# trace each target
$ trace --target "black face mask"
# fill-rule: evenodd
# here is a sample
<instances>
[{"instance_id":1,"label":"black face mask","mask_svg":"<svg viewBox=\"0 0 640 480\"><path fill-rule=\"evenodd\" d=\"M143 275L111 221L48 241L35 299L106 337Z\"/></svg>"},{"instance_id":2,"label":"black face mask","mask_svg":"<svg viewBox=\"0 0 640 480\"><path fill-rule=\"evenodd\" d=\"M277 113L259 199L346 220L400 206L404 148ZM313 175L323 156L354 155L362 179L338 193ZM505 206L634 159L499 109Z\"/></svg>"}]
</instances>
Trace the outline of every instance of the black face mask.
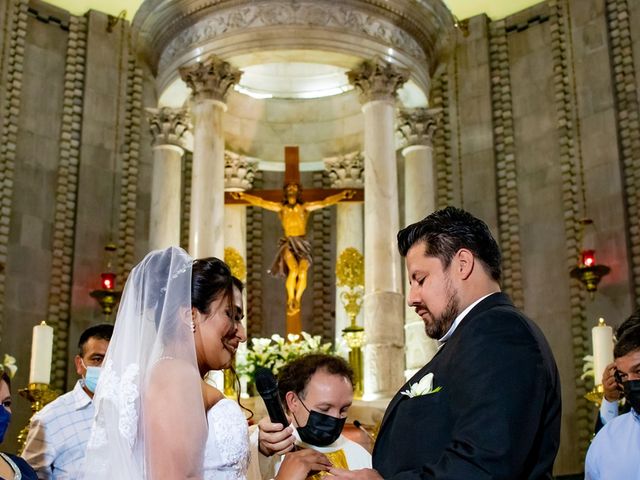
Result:
<instances>
[{"instance_id":1,"label":"black face mask","mask_svg":"<svg viewBox=\"0 0 640 480\"><path fill-rule=\"evenodd\" d=\"M300 400L305 409L310 413L305 427L298 427L297 430L302 441L310 445L322 447L328 446L338 439L343 429L346 418L338 418L312 410L310 411L302 401ZM296 423L299 423L296 418Z\"/></svg>"},{"instance_id":2,"label":"black face mask","mask_svg":"<svg viewBox=\"0 0 640 480\"><path fill-rule=\"evenodd\" d=\"M622 383L626 400L635 411L636 413L640 414L640 380L630 380Z\"/></svg>"}]
</instances>

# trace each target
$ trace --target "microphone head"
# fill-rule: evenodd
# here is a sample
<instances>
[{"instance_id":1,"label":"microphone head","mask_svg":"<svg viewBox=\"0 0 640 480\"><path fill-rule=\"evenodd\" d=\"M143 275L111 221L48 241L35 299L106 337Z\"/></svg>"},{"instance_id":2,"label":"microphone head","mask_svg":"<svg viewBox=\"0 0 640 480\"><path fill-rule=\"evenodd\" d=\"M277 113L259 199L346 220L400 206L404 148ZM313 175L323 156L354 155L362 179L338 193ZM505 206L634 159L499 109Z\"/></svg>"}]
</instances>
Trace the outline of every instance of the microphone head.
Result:
<instances>
[{"instance_id":1,"label":"microphone head","mask_svg":"<svg viewBox=\"0 0 640 480\"><path fill-rule=\"evenodd\" d=\"M276 379L271 370L263 367L257 367L254 376L256 388L258 392L261 396L265 393L270 393L277 389L277 383Z\"/></svg>"},{"instance_id":2,"label":"microphone head","mask_svg":"<svg viewBox=\"0 0 640 480\"><path fill-rule=\"evenodd\" d=\"M362 426L363 425L359 422L360 421L356 419L356 420L353 421L353 425L357 428L361 428Z\"/></svg>"}]
</instances>

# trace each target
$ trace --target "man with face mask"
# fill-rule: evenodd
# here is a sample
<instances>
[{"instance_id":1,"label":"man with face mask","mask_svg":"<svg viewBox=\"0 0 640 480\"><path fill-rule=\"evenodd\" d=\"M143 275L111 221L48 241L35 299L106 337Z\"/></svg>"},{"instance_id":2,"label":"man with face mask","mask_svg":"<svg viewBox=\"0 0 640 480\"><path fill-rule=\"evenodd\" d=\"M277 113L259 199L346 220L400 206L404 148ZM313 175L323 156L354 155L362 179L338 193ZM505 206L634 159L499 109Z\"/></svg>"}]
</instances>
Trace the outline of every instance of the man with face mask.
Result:
<instances>
[{"instance_id":1,"label":"man with face mask","mask_svg":"<svg viewBox=\"0 0 640 480\"><path fill-rule=\"evenodd\" d=\"M101 324L87 328L81 335L78 344L78 353L74 359L76 371L80 377L73 390L57 398L32 417L29 431L22 456L36 471L40 480L59 479L74 480L80 475L94 414L92 399L99 377L103 360L113 332L113 325Z\"/></svg>"},{"instance_id":2,"label":"man with face mask","mask_svg":"<svg viewBox=\"0 0 640 480\"><path fill-rule=\"evenodd\" d=\"M640 450L640 324L625 331L618 340L614 349L614 355L616 370L616 379L623 391L626 401L632 409L627 413L619 416L608 422L598 433L592 442L587 453L585 465L585 480L630 479L640 478L640 462L636 459Z\"/></svg>"},{"instance_id":3,"label":"man with face mask","mask_svg":"<svg viewBox=\"0 0 640 480\"><path fill-rule=\"evenodd\" d=\"M279 469L291 468L289 475L282 478L292 477L307 467L303 455L300 463L296 457L304 453L304 449L312 449L327 456L332 465L346 469L367 468L371 466L371 455L361 446L343 436L342 432L346 419L348 410L353 400L353 373L349 365L340 357L322 354L311 354L302 357L286 365L278 374L278 388L280 397L291 425L284 430L280 424L274 424L266 417L259 422L259 434L260 470L263 478L272 478ZM295 445L303 451L292 451ZM283 454L286 458L286 463L282 462ZM277 478L284 476L281 470Z\"/></svg>"}]
</instances>

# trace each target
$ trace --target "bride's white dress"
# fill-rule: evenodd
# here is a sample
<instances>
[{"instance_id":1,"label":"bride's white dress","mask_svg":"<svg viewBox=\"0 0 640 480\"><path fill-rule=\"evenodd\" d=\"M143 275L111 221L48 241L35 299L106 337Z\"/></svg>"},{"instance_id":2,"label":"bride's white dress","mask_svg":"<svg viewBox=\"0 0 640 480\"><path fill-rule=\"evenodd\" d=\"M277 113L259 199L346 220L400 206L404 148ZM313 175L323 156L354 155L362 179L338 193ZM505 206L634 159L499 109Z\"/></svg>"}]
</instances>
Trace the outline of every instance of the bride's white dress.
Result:
<instances>
[{"instance_id":1,"label":"bride's white dress","mask_svg":"<svg viewBox=\"0 0 640 480\"><path fill-rule=\"evenodd\" d=\"M240 407L235 401L226 398L219 401L207 411L208 431L204 457L204 480L243 480L247 478L250 456L249 437L247 421Z\"/></svg>"}]
</instances>

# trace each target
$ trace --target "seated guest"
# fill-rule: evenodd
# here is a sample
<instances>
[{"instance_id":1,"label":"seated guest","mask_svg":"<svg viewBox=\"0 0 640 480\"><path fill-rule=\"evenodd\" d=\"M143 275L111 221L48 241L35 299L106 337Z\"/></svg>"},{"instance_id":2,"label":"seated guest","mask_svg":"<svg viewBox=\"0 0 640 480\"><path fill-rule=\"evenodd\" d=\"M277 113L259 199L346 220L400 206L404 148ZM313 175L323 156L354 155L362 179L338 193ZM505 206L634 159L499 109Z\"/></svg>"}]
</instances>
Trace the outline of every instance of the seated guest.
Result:
<instances>
[{"instance_id":1,"label":"seated guest","mask_svg":"<svg viewBox=\"0 0 640 480\"><path fill-rule=\"evenodd\" d=\"M290 463L301 469L305 466L296 465L296 457L305 455L311 449L324 454L334 466L346 469L371 468L371 455L361 446L341 435L346 419L348 410L353 400L353 373L349 365L342 358L324 354L311 354L302 357L286 365L278 374L278 383L279 395L291 424L287 429L264 418L259 423L259 436L258 441L261 475L265 478L272 478L277 471L279 478L290 478L294 475L284 474ZM295 444L302 450L291 452Z\"/></svg>"},{"instance_id":2,"label":"seated guest","mask_svg":"<svg viewBox=\"0 0 640 480\"><path fill-rule=\"evenodd\" d=\"M15 374L16 368L12 361L12 357L6 356L4 364L0 364L0 443L2 443L11 419L11 407L12 403L10 378ZM15 479L32 480L37 480L36 472L21 458L11 454L0 452L0 479L11 480ZM7 359L11 360L7 365Z\"/></svg>"},{"instance_id":3,"label":"seated guest","mask_svg":"<svg viewBox=\"0 0 640 480\"><path fill-rule=\"evenodd\" d=\"M622 386L626 400L632 408L630 412L619 416L610 421L597 433L588 450L585 465L585 480L630 479L640 478L640 464L637 459L637 455L640 450L640 324L624 331L614 348L617 382Z\"/></svg>"},{"instance_id":4,"label":"seated guest","mask_svg":"<svg viewBox=\"0 0 640 480\"><path fill-rule=\"evenodd\" d=\"M93 398L103 360L113 332L113 325L101 324L87 328L81 335L78 344L78 353L75 357L75 368L80 377L73 390L57 398L32 417L22 457L36 469L39 480L59 479L74 480L79 477L91 428L94 413Z\"/></svg>"},{"instance_id":5,"label":"seated guest","mask_svg":"<svg viewBox=\"0 0 640 480\"><path fill-rule=\"evenodd\" d=\"M619 415L629 411L629 406L626 402L620 405L620 401L623 397L621 387L617 382L615 378L615 361L607 366L603 372L602 383L604 390L604 397L598 413L595 429L596 434L606 423ZM621 338L625 331L632 327L640 324L640 311L637 311L623 322L616 330L616 338Z\"/></svg>"}]
</instances>

